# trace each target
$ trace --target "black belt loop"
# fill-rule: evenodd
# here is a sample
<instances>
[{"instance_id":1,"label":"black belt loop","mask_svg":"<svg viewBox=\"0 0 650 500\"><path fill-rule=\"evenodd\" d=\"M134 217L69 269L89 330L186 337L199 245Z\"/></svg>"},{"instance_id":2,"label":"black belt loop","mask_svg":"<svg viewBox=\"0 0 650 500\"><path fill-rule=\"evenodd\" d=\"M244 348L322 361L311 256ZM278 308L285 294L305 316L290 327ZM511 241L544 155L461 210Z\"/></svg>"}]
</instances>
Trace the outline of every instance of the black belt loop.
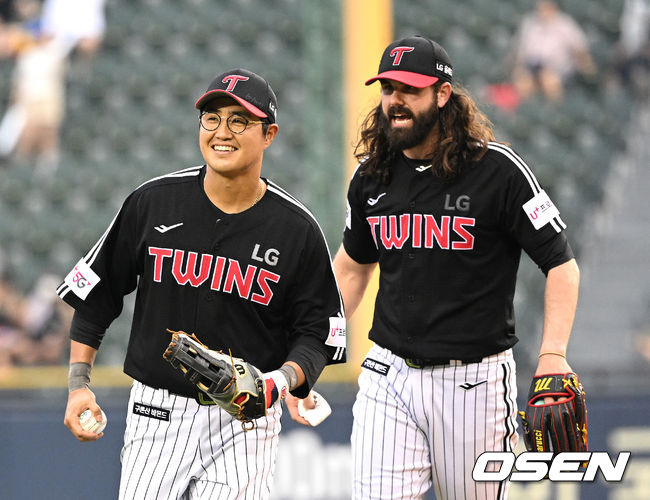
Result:
<instances>
[{"instance_id":1,"label":"black belt loop","mask_svg":"<svg viewBox=\"0 0 650 500\"><path fill-rule=\"evenodd\" d=\"M194 400L197 403L202 406L210 406L218 404L206 395L203 392L199 391L192 396L183 395L172 392L165 389L169 395L181 397Z\"/></svg>"},{"instance_id":2,"label":"black belt loop","mask_svg":"<svg viewBox=\"0 0 650 500\"><path fill-rule=\"evenodd\" d=\"M405 363L410 367L419 369L432 366L441 365L449 365L453 361L458 361L464 364L477 363L482 361L484 357L479 357L475 358L458 359L436 358L405 358Z\"/></svg>"}]
</instances>

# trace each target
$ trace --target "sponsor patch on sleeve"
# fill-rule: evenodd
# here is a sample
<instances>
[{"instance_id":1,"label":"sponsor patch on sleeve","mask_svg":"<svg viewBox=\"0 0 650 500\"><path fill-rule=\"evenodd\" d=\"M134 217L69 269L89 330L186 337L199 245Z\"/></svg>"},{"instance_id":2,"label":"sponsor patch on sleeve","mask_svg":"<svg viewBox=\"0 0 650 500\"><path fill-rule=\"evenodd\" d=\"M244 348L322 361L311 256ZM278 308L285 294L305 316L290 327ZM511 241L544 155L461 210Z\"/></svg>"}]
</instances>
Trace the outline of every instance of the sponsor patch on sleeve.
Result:
<instances>
[{"instance_id":1,"label":"sponsor patch on sleeve","mask_svg":"<svg viewBox=\"0 0 650 500\"><path fill-rule=\"evenodd\" d=\"M100 279L98 275L91 269L89 265L82 260L80 260L65 278L64 282L71 290L74 294L82 300L85 300L92 289L99 283Z\"/></svg>"},{"instance_id":2,"label":"sponsor patch on sleeve","mask_svg":"<svg viewBox=\"0 0 650 500\"><path fill-rule=\"evenodd\" d=\"M544 190L543 190L523 205L523 209L536 230L538 230L551 221L555 217L559 216L559 211Z\"/></svg>"},{"instance_id":3,"label":"sponsor patch on sleeve","mask_svg":"<svg viewBox=\"0 0 650 500\"><path fill-rule=\"evenodd\" d=\"M329 320L330 327L328 337L325 343L326 345L334 347L346 347L346 325L345 318L339 317L330 317Z\"/></svg>"}]
</instances>

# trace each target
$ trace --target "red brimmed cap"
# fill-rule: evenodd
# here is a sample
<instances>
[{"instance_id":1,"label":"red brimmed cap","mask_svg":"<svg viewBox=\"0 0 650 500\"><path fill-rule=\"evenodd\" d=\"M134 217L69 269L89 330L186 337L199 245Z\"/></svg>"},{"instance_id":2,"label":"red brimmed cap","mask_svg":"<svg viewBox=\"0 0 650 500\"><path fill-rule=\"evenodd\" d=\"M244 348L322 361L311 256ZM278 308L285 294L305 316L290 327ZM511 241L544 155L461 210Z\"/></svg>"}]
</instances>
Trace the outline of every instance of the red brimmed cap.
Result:
<instances>
[{"instance_id":1,"label":"red brimmed cap","mask_svg":"<svg viewBox=\"0 0 650 500\"><path fill-rule=\"evenodd\" d=\"M412 36L393 42L385 49L380 62L378 74L365 82L366 86L380 79L391 79L418 88L423 88L434 84L439 80L451 82L453 73L451 62L448 54L439 44L427 38L420 36Z\"/></svg>"},{"instance_id":2,"label":"red brimmed cap","mask_svg":"<svg viewBox=\"0 0 650 500\"><path fill-rule=\"evenodd\" d=\"M275 94L267 81L259 75L247 70L239 68L227 71L215 77L204 94L195 102L195 108L201 110L212 100L224 94L228 95L234 99L251 113L260 118L267 118L270 123L275 123L277 118L277 100Z\"/></svg>"}]
</instances>

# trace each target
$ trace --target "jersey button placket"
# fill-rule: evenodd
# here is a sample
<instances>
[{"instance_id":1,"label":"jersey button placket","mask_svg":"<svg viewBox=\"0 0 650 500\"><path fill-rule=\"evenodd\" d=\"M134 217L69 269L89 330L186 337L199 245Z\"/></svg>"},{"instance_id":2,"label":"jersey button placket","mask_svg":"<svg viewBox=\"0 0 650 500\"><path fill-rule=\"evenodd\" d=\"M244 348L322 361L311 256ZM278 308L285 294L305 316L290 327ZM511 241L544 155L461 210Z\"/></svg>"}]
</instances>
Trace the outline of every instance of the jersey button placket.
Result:
<instances>
[{"instance_id":1,"label":"jersey button placket","mask_svg":"<svg viewBox=\"0 0 650 500\"><path fill-rule=\"evenodd\" d=\"M210 291L209 290L204 297L205 302L212 302L215 300L217 292ZM221 248L221 244L219 241L215 241L210 250L216 254Z\"/></svg>"}]
</instances>

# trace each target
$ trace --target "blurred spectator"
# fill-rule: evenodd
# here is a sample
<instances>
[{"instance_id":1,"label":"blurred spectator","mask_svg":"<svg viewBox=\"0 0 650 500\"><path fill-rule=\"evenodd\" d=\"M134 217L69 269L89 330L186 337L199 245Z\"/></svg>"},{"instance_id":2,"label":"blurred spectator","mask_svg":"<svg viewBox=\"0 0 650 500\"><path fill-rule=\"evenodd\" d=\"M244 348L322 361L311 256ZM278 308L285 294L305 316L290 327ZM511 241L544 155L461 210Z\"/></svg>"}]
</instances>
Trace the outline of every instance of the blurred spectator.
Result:
<instances>
[{"instance_id":1,"label":"blurred spectator","mask_svg":"<svg viewBox=\"0 0 650 500\"><path fill-rule=\"evenodd\" d=\"M626 0L623 9L620 21L620 36L615 53L615 65L624 87L632 91L635 96L647 98L650 93L650 3L646 0Z\"/></svg>"},{"instance_id":2,"label":"blurred spectator","mask_svg":"<svg viewBox=\"0 0 650 500\"><path fill-rule=\"evenodd\" d=\"M534 12L525 16L520 25L516 37L515 56L513 74L513 84L520 98L525 99L540 90L548 100L557 101L563 97L564 87L577 71L585 75L595 75L595 67L589 51L585 33L572 17L561 11L553 0L539 0Z\"/></svg>"},{"instance_id":3,"label":"blurred spectator","mask_svg":"<svg viewBox=\"0 0 650 500\"><path fill-rule=\"evenodd\" d=\"M52 37L57 40L67 53L75 50L82 55L90 56L95 54L102 42L105 30L105 0L45 0L43 5L42 26L44 35Z\"/></svg>"},{"instance_id":4,"label":"blurred spectator","mask_svg":"<svg viewBox=\"0 0 650 500\"><path fill-rule=\"evenodd\" d=\"M6 339L10 338L12 342L15 337L19 332L20 328L15 319L22 314L22 299L19 293L15 291L12 281L8 276L4 275L0 277L0 356L3 356L6 349ZM2 365L2 357L0 357L0 365Z\"/></svg>"},{"instance_id":5,"label":"blurred spectator","mask_svg":"<svg viewBox=\"0 0 650 500\"><path fill-rule=\"evenodd\" d=\"M68 344L67 334L72 315L72 309L67 306L62 307L55 292L56 287L60 281L59 276L45 275L39 279L31 292L26 297L16 291L10 279L5 276L0 279L0 369L10 366L25 365L50 364L63 362Z\"/></svg>"},{"instance_id":6,"label":"blurred spectator","mask_svg":"<svg viewBox=\"0 0 650 500\"><path fill-rule=\"evenodd\" d=\"M21 125L17 120L22 120L23 126L16 145L16 155L23 158L34 159L37 170L50 171L58 165L60 128L64 117L65 105L65 62L63 50L54 39L36 35L31 44L26 45L17 56L12 81L11 105L15 107L14 112L18 114L16 124Z\"/></svg>"},{"instance_id":7,"label":"blurred spectator","mask_svg":"<svg viewBox=\"0 0 650 500\"><path fill-rule=\"evenodd\" d=\"M635 349L637 350L647 363L650 363L650 327L646 327L646 332L638 335L635 340Z\"/></svg>"},{"instance_id":8,"label":"blurred spectator","mask_svg":"<svg viewBox=\"0 0 650 500\"><path fill-rule=\"evenodd\" d=\"M0 35L0 55L14 57L15 61L9 105L0 124L0 157L7 157L12 154L29 162L33 161L38 173L50 175L58 165L60 146L60 129L64 118L67 57L74 52L87 56L94 55L102 41L105 27L104 10L105 0L47 0L42 4L36 0L15 0L14 8L19 22L5 26Z\"/></svg>"},{"instance_id":9,"label":"blurred spectator","mask_svg":"<svg viewBox=\"0 0 650 500\"><path fill-rule=\"evenodd\" d=\"M520 96L515 87L512 83L497 83L486 85L481 91L481 99L485 102L495 106L503 111L511 113L516 111L519 105L521 100Z\"/></svg>"},{"instance_id":10,"label":"blurred spectator","mask_svg":"<svg viewBox=\"0 0 650 500\"><path fill-rule=\"evenodd\" d=\"M12 0L3 2L0 9L0 58L15 57L17 51L21 48L23 43L29 39L40 22L40 4L38 0Z\"/></svg>"},{"instance_id":11,"label":"blurred spectator","mask_svg":"<svg viewBox=\"0 0 650 500\"><path fill-rule=\"evenodd\" d=\"M34 162L38 170L48 171L57 166L59 151L59 131L64 116L65 74L65 55L59 42L52 37L43 35L41 27L40 4L37 0L17 0L14 6L17 14L17 22L10 24L4 32L4 44L6 55L15 58L9 105L0 124L0 156L7 156L14 152L18 156Z\"/></svg>"}]
</instances>

